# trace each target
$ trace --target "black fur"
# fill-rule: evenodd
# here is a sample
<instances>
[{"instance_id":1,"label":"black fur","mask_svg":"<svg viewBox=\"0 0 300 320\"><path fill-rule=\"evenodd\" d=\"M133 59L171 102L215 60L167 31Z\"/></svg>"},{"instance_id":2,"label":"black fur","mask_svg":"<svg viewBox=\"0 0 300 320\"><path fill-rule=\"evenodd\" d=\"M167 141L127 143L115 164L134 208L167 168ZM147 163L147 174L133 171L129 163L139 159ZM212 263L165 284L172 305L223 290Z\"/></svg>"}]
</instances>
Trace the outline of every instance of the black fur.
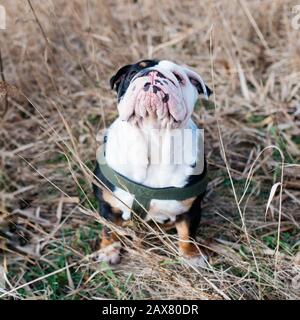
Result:
<instances>
[{"instance_id":1,"label":"black fur","mask_svg":"<svg viewBox=\"0 0 300 320\"><path fill-rule=\"evenodd\" d=\"M176 221L186 220L188 223L190 235L191 238L195 239L196 235L196 232L199 226L201 218L201 203L205 195L205 193L203 193L196 198L193 203L189 210L187 212L180 215L176 218ZM204 167L203 172L199 175L193 175L189 176L188 182L186 186L193 184L202 179L207 173L207 163L205 158L204 163Z\"/></svg>"},{"instance_id":2,"label":"black fur","mask_svg":"<svg viewBox=\"0 0 300 320\"><path fill-rule=\"evenodd\" d=\"M196 236L196 233L200 223L201 217L201 203L203 199L204 195L205 194L202 194L195 199L190 208L187 212L177 216L176 221L178 222L183 220L187 221L187 223L189 227L189 234L191 238L195 240Z\"/></svg>"},{"instance_id":3,"label":"black fur","mask_svg":"<svg viewBox=\"0 0 300 320\"><path fill-rule=\"evenodd\" d=\"M118 95L118 102L125 93L126 91L129 86L132 79L137 73L144 69L152 67L158 64L159 60L142 60L134 64L130 64L126 65L119 69L115 75L110 79L110 83L111 89L115 89Z\"/></svg>"},{"instance_id":4,"label":"black fur","mask_svg":"<svg viewBox=\"0 0 300 320\"><path fill-rule=\"evenodd\" d=\"M94 194L98 202L99 210L100 215L106 219L110 221L114 222L116 218L116 216L112 211L111 205L104 200L102 194L102 190L97 185L93 183L93 188ZM112 192L115 190L115 186L110 183L103 175L99 168L99 164L97 163L94 171L94 175L108 187ZM97 183L101 184L100 182Z\"/></svg>"}]
</instances>

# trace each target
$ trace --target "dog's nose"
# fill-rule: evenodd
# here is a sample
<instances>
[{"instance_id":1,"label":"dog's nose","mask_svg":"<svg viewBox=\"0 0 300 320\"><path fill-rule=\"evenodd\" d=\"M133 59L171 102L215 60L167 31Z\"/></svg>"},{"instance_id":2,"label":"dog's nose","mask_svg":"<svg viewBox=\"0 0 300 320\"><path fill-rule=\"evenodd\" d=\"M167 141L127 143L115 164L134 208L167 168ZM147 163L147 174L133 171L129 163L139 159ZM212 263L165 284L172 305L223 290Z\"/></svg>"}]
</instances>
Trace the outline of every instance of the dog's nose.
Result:
<instances>
[{"instance_id":1,"label":"dog's nose","mask_svg":"<svg viewBox=\"0 0 300 320\"><path fill-rule=\"evenodd\" d=\"M149 82L147 82L146 84L145 82L144 88L143 88L146 93L151 87L153 93L155 93L155 94L160 91L161 91L161 88L157 87L159 86L154 85Z\"/></svg>"}]
</instances>

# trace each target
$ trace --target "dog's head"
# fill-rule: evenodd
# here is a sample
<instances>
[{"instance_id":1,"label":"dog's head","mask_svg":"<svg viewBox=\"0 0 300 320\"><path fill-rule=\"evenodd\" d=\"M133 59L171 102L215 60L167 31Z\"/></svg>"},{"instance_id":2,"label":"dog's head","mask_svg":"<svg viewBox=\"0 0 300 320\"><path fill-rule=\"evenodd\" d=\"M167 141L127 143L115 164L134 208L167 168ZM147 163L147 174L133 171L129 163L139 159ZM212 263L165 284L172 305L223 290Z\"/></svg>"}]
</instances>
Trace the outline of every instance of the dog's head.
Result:
<instances>
[{"instance_id":1,"label":"dog's head","mask_svg":"<svg viewBox=\"0 0 300 320\"><path fill-rule=\"evenodd\" d=\"M199 94L203 94L207 98L211 94L211 90L207 87L201 77L195 72L185 67L166 60L143 60L135 64L127 65L119 69L115 75L110 79L111 88L116 90L118 95L118 109L121 120L130 121L139 125L146 119L150 119L151 124L160 128L178 128L187 122L191 115Z\"/></svg>"}]
</instances>

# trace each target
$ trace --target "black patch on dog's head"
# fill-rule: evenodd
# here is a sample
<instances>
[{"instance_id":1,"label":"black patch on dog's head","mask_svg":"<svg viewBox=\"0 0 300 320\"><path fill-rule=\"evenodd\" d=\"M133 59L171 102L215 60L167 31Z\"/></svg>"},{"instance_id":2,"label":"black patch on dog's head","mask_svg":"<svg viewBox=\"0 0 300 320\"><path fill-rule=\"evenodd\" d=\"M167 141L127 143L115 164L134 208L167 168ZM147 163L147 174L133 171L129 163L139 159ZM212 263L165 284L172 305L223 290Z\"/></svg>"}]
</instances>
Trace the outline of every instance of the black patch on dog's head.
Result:
<instances>
[{"instance_id":1,"label":"black patch on dog's head","mask_svg":"<svg viewBox=\"0 0 300 320\"><path fill-rule=\"evenodd\" d=\"M122 99L121 98L125 93L130 84L131 81L136 74L142 70L148 68L152 67L158 64L159 60L142 60L134 64L130 64L126 65L119 69L115 75L110 79L110 83L111 89L115 89L118 95L118 100Z\"/></svg>"}]
</instances>

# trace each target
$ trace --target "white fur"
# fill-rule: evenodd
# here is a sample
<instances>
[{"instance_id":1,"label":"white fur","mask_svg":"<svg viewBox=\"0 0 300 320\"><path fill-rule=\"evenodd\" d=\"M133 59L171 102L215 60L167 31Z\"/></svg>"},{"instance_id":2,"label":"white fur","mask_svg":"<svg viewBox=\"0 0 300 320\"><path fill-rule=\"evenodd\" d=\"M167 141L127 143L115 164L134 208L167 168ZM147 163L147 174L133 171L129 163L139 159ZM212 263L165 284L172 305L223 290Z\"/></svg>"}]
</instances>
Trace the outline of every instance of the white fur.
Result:
<instances>
[{"instance_id":1,"label":"white fur","mask_svg":"<svg viewBox=\"0 0 300 320\"><path fill-rule=\"evenodd\" d=\"M115 242L106 247L99 250L97 259L100 263L101 261L106 262L110 264L115 264L119 263L121 256L120 258L121 247L122 247L120 242L118 241L119 242Z\"/></svg>"},{"instance_id":2,"label":"white fur","mask_svg":"<svg viewBox=\"0 0 300 320\"><path fill-rule=\"evenodd\" d=\"M206 268L208 266L207 262L207 258L206 256L198 255L196 256L187 258L183 258L183 261L187 263L189 265L193 266L197 268Z\"/></svg>"}]
</instances>

